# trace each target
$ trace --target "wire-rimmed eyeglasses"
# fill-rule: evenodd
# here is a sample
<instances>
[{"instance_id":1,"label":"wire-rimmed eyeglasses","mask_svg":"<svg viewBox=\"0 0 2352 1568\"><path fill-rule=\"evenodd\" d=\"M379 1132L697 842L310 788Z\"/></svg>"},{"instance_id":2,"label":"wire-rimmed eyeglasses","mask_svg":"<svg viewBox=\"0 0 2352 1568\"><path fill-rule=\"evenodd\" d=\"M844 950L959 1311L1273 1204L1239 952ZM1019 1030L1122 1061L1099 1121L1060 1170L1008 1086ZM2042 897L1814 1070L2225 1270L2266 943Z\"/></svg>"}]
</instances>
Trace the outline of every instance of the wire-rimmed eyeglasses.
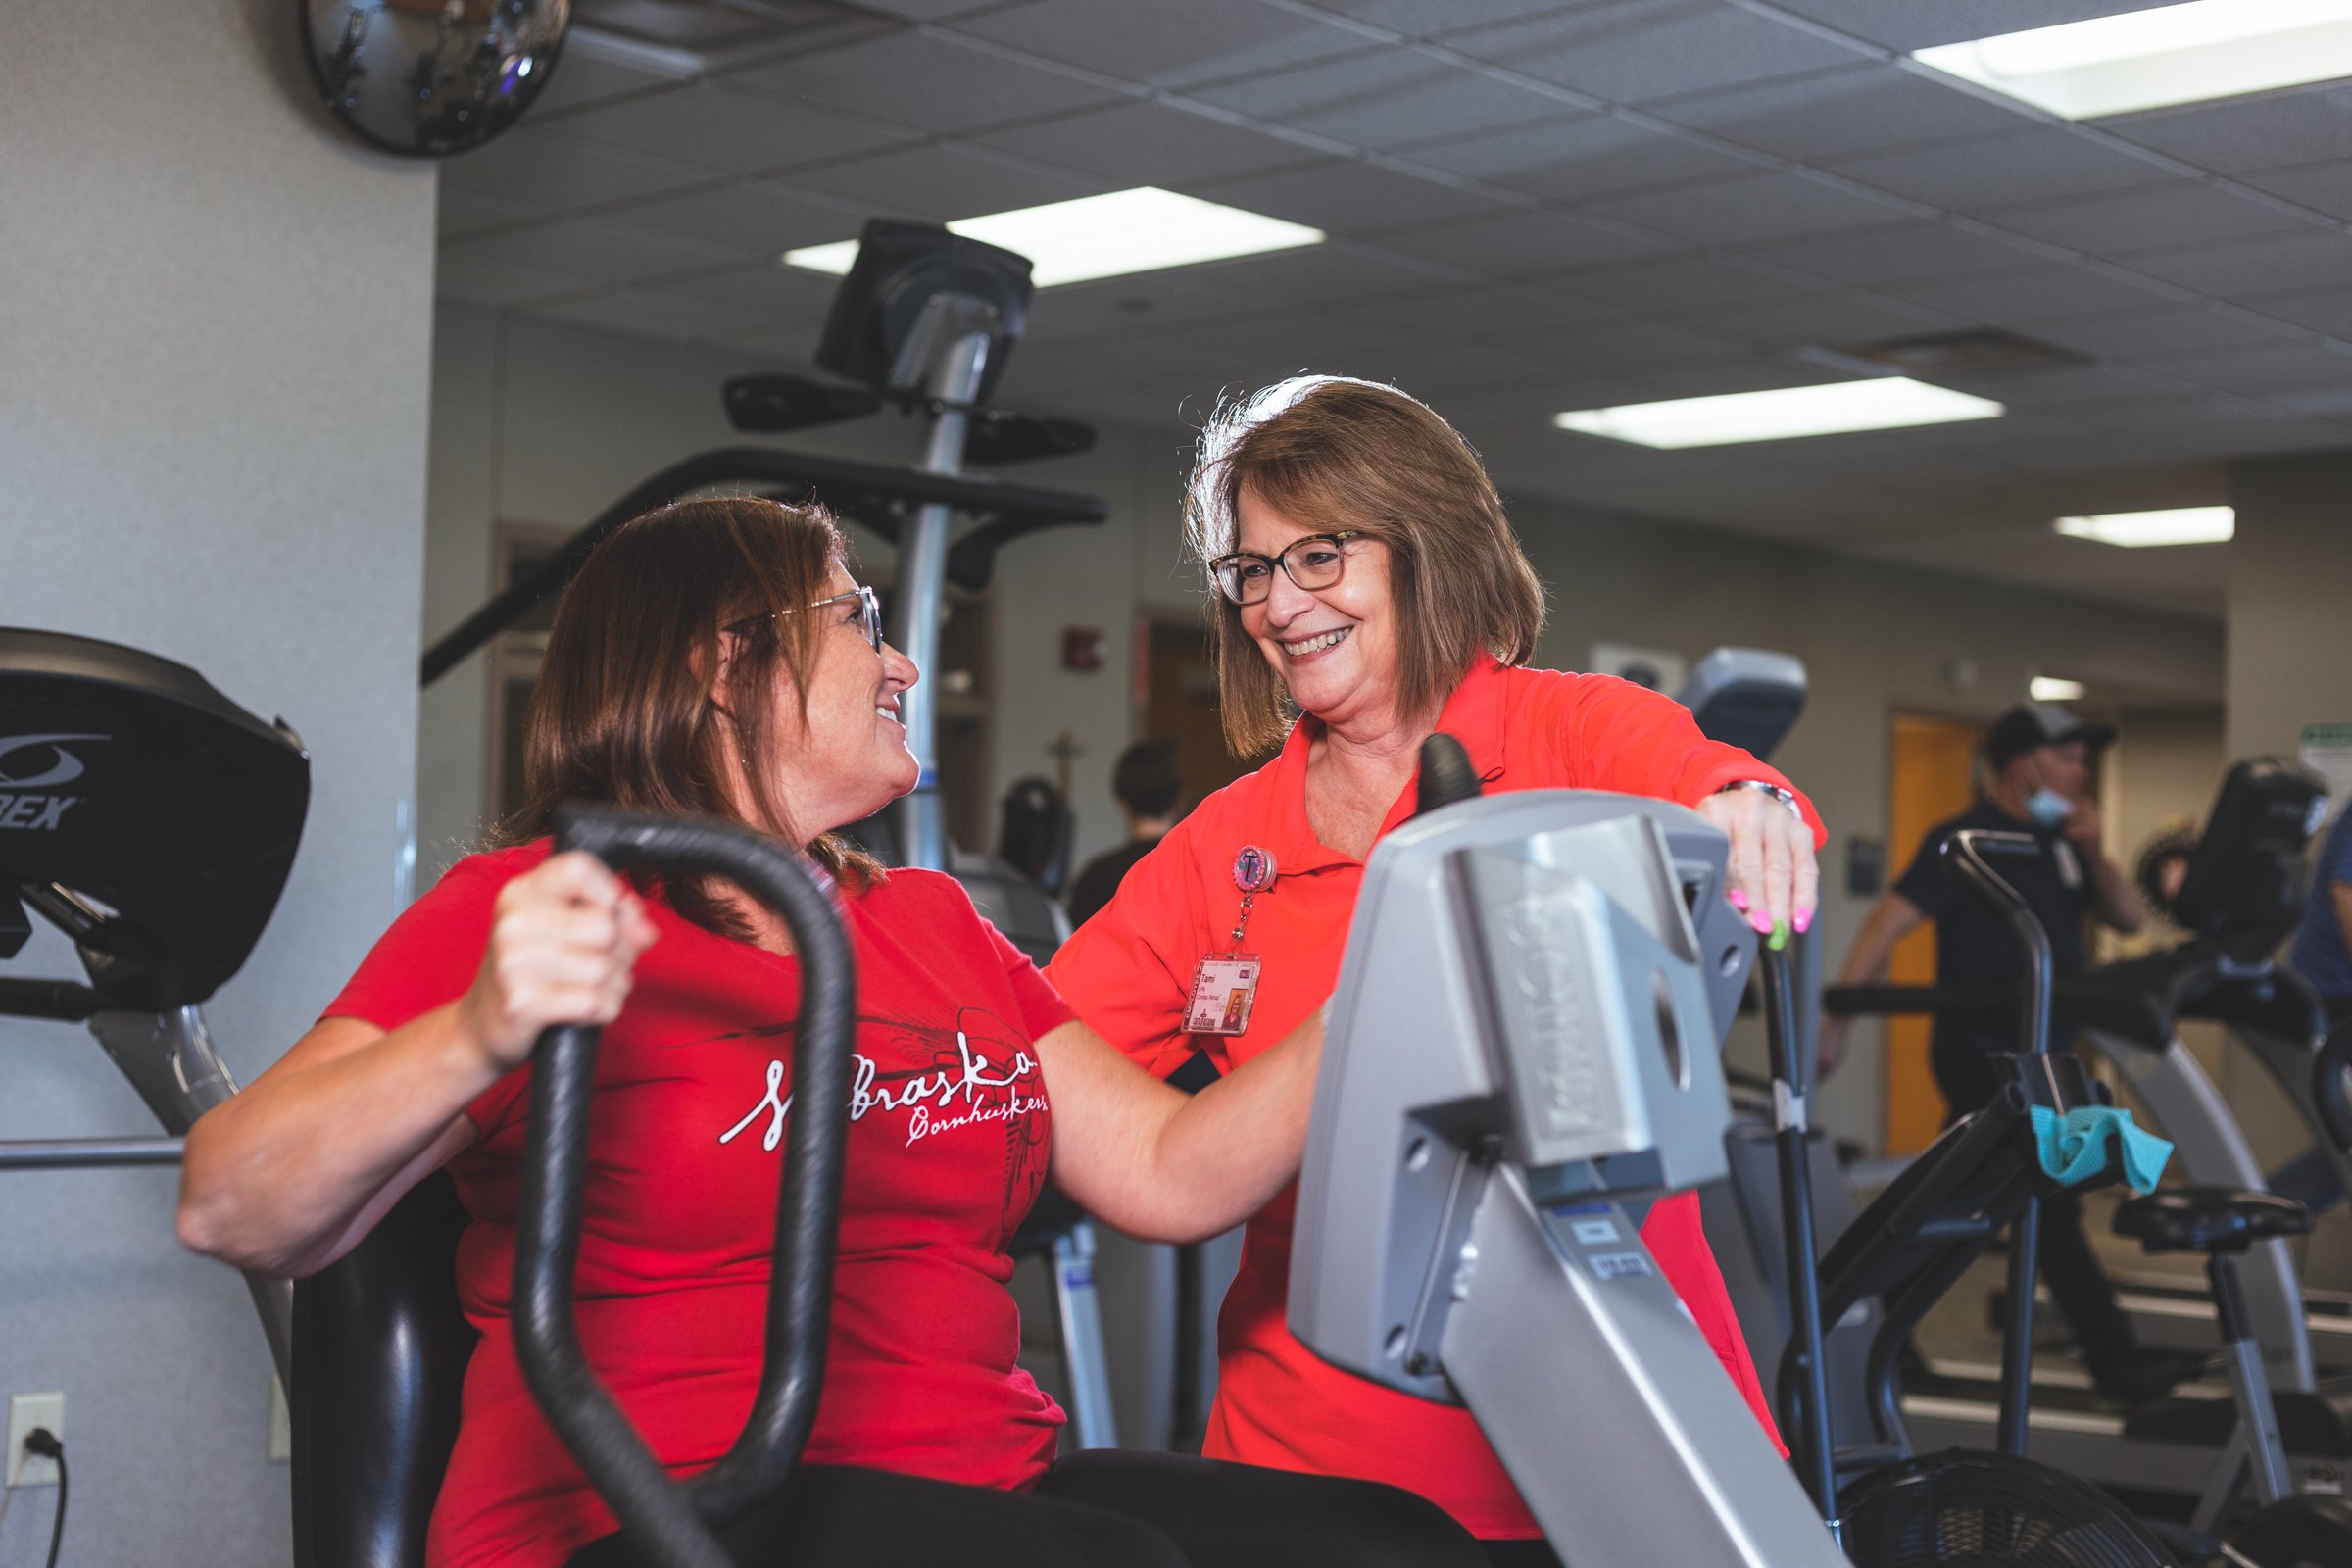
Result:
<instances>
[{"instance_id":1,"label":"wire-rimmed eyeglasses","mask_svg":"<svg viewBox=\"0 0 2352 1568\"><path fill-rule=\"evenodd\" d=\"M1247 606L1264 601L1271 591L1274 570L1278 565L1298 589L1312 591L1328 588L1340 581L1346 562L1345 541L1363 536L1362 530L1351 529L1308 535L1294 541L1279 554L1271 557L1253 552L1238 552L1213 559L1208 564L1209 575L1223 594L1236 605Z\"/></svg>"},{"instance_id":2,"label":"wire-rimmed eyeglasses","mask_svg":"<svg viewBox=\"0 0 2352 1568\"><path fill-rule=\"evenodd\" d=\"M725 627L730 631L739 631L773 616L856 605L858 613L858 622L864 637L877 655L882 654L885 644L882 611L874 588L862 585L850 591L811 603L805 607L747 617Z\"/></svg>"}]
</instances>

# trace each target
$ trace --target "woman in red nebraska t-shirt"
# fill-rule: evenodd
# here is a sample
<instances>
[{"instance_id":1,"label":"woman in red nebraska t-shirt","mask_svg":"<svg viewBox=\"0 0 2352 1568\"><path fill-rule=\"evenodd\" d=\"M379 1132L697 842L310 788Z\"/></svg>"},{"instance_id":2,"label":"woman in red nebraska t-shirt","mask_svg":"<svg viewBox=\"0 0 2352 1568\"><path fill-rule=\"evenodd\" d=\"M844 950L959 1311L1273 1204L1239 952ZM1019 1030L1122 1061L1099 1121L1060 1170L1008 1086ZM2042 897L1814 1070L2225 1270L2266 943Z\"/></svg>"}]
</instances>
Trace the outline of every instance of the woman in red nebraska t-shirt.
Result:
<instances>
[{"instance_id":1,"label":"woman in red nebraska t-shirt","mask_svg":"<svg viewBox=\"0 0 2352 1568\"><path fill-rule=\"evenodd\" d=\"M1818 824L1785 779L1740 750L1705 741L1682 705L1615 678L1527 668L1544 618L1543 590L1474 452L1438 415L1391 386L1304 376L1232 407L1204 431L1190 503L1191 543L1209 568L1222 720L1237 756L1281 749L1267 764L1202 803L1128 873L1115 898L1054 956L1049 976L1090 1021L1140 1063L1163 1076L1202 1050L1221 1070L1247 1074L1331 993L1372 846L1412 811L1419 744L1436 729L1461 740L1486 791L1572 787L1656 796L1692 806L1731 837L1730 883L1759 931L1810 923ZM1428 1495L1486 1541L1495 1568L1558 1568L1504 1468L1466 1410L1412 1398L1331 1367L1291 1334L1286 1320L1295 1196L1287 1190L1250 1220L1238 1274L1219 1314L1219 1383L1203 1451L1286 1469L1385 1481ZM1773 1421L1690 1193L1654 1203L1642 1235L1768 1434ZM1262 965L1253 1017L1232 1037L1188 1033L1189 981L1202 956L1230 948L1238 902L1233 867L1246 845L1269 855L1278 876L1252 899L1246 943ZM1595 1429L1549 1458L1573 1469L1610 1441Z\"/></svg>"},{"instance_id":2,"label":"woman in red nebraska t-shirt","mask_svg":"<svg viewBox=\"0 0 2352 1568\"><path fill-rule=\"evenodd\" d=\"M1090 1455L1053 1464L1061 1414L1021 1370L1005 1246L1047 1178L1121 1230L1167 1241L1211 1235L1260 1206L1296 1170L1321 1040L1311 1019L1250 1069L1190 1101L1137 1069L1087 1028L944 875L880 868L826 831L868 815L916 780L897 705L917 671L882 641L874 599L847 577L840 534L820 512L739 498L667 507L618 529L587 563L559 607L530 718L523 843L463 861L394 925L315 1028L250 1088L203 1119L188 1138L179 1229L190 1246L264 1273L303 1276L341 1256L416 1179L446 1164L473 1219L458 1250L458 1289L481 1340L467 1370L461 1430L432 1521L428 1559L439 1568L634 1563L610 1514L543 1420L518 1374L508 1303L532 1042L556 1021L604 1022L577 1283L577 1316L587 1356L664 1465L686 1475L711 1464L743 1425L759 1372L800 973L781 920L722 886L678 880L632 890L586 856L551 857L541 831L564 799L732 817L803 844L836 884L860 976L852 1118L824 1395L803 1467L787 1492L727 1538L739 1562L1024 1564L1055 1568L1476 1563L1478 1548L1437 1510L1401 1492L1163 1455Z\"/></svg>"}]
</instances>

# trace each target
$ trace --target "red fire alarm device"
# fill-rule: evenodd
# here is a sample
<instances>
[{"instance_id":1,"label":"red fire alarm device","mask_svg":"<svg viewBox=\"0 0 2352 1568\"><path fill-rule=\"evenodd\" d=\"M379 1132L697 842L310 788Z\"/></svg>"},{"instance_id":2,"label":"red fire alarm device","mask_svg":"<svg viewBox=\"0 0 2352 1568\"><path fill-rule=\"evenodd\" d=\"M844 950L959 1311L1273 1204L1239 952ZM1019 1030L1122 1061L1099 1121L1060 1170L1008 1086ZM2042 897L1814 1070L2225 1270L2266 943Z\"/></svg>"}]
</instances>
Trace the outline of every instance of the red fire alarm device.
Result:
<instances>
[{"instance_id":1,"label":"red fire alarm device","mask_svg":"<svg viewBox=\"0 0 2352 1568\"><path fill-rule=\"evenodd\" d=\"M1107 642L1106 633L1102 628L1072 625L1064 628L1062 640L1062 664L1065 669L1075 671L1100 670L1105 662Z\"/></svg>"}]
</instances>

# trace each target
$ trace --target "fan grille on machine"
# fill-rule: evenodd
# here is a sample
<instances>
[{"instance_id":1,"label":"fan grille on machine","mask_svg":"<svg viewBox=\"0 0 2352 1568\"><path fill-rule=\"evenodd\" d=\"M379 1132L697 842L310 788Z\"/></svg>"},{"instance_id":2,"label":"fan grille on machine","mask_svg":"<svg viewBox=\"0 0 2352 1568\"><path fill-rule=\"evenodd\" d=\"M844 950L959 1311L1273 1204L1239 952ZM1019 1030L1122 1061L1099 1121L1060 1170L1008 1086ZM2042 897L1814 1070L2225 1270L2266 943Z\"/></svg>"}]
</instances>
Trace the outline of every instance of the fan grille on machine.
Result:
<instances>
[{"instance_id":1,"label":"fan grille on machine","mask_svg":"<svg viewBox=\"0 0 2352 1568\"><path fill-rule=\"evenodd\" d=\"M1846 1552L1859 1568L2177 1568L2177 1561L2147 1529L2092 1484L2006 1454L1951 1451L1919 1458L1867 1475L1848 1489L1841 1499Z\"/></svg>"}]
</instances>

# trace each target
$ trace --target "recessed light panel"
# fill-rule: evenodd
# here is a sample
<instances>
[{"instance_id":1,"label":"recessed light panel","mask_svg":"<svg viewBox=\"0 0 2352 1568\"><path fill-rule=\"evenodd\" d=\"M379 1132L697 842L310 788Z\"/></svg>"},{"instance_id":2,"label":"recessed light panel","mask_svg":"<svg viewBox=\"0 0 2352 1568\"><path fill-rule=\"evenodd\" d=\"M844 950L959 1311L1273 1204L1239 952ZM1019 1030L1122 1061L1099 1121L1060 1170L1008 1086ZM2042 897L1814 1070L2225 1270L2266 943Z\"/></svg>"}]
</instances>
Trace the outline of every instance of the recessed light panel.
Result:
<instances>
[{"instance_id":1,"label":"recessed light panel","mask_svg":"<svg viewBox=\"0 0 2352 1568\"><path fill-rule=\"evenodd\" d=\"M1915 51L1917 62L2074 121L2239 95L2352 76L2352 0L2195 0L2178 4Z\"/></svg>"},{"instance_id":2,"label":"recessed light panel","mask_svg":"<svg viewBox=\"0 0 2352 1568\"><path fill-rule=\"evenodd\" d=\"M2083 697L2085 688L2082 683L2075 680L2046 676L2034 676L2029 681L2029 696L2034 702L2071 702Z\"/></svg>"},{"instance_id":3,"label":"recessed light panel","mask_svg":"<svg viewBox=\"0 0 2352 1568\"><path fill-rule=\"evenodd\" d=\"M1767 391L1713 396L1557 414L1553 422L1561 428L1662 450L1775 440L1997 417L2006 412L1997 402L1900 377L1884 377Z\"/></svg>"},{"instance_id":4,"label":"recessed light panel","mask_svg":"<svg viewBox=\"0 0 2352 1568\"><path fill-rule=\"evenodd\" d=\"M951 231L1024 255L1033 262L1033 280L1039 288L1312 245L1327 237L1318 229L1152 187L1133 189L953 221L946 225ZM847 273L856 258L857 241L846 241L784 252L786 265L838 275Z\"/></svg>"},{"instance_id":5,"label":"recessed light panel","mask_svg":"<svg viewBox=\"0 0 2352 1568\"><path fill-rule=\"evenodd\" d=\"M2229 506L2202 507L2058 518L2053 526L2061 534L2127 548L2140 548L2228 542L2234 534L2234 511Z\"/></svg>"}]
</instances>

